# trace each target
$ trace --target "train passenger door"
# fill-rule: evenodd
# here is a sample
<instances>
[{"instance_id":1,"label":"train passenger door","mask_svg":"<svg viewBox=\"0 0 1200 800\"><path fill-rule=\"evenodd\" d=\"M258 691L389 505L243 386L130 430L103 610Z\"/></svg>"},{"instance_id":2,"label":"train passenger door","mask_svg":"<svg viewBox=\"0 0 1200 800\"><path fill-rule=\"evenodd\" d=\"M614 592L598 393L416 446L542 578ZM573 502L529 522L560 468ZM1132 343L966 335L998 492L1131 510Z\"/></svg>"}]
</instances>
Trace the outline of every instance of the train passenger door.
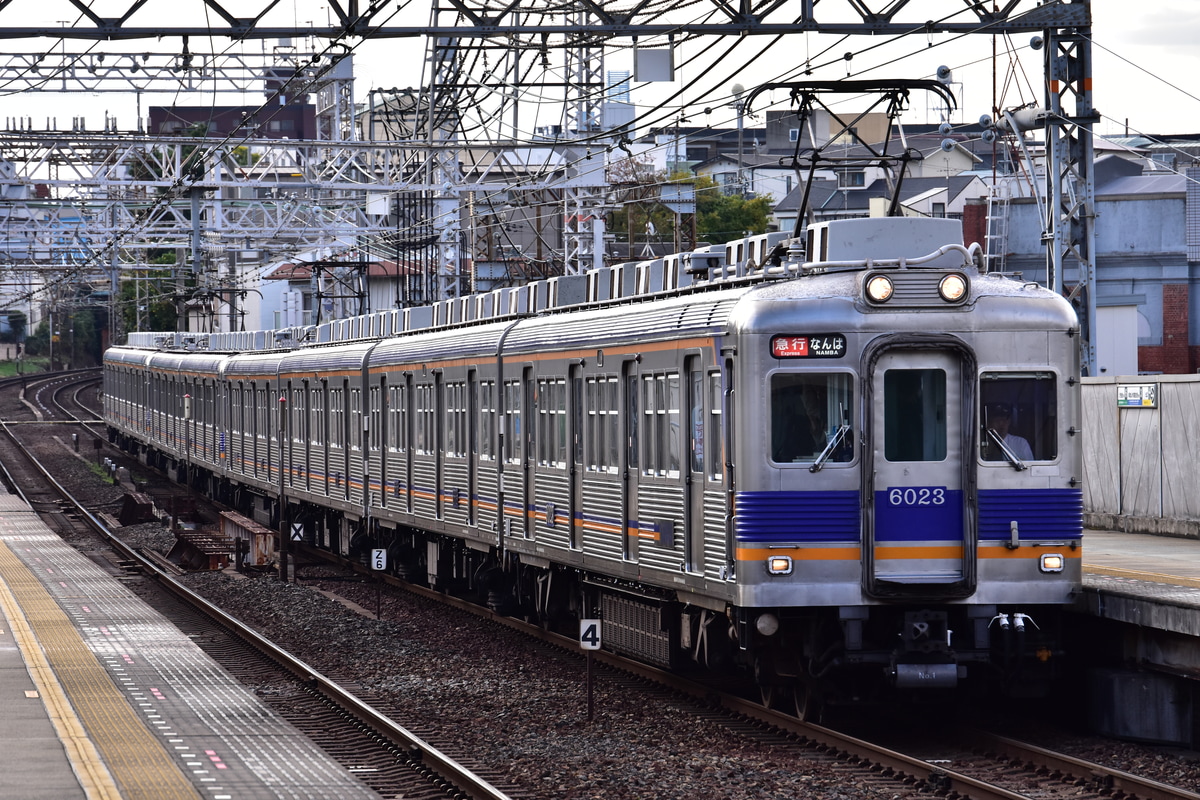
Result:
<instances>
[{"instance_id":1,"label":"train passenger door","mask_svg":"<svg viewBox=\"0 0 1200 800\"><path fill-rule=\"evenodd\" d=\"M972 454L969 442L971 427L962 423L968 416L970 401L963 377L974 373L960 352L947 348L889 349L878 355L871 374L873 450L866 474L871 476L863 545L865 589L876 597L930 596L965 597L974 591L974 525L968 522L964 454Z\"/></svg>"},{"instance_id":2,"label":"train passenger door","mask_svg":"<svg viewBox=\"0 0 1200 800\"><path fill-rule=\"evenodd\" d=\"M445 501L444 494L444 476L446 460L446 391L443 373L438 369L434 374L434 402L431 419L434 424L434 440L432 444L434 479L434 487L435 519L444 520Z\"/></svg>"},{"instance_id":3,"label":"train passenger door","mask_svg":"<svg viewBox=\"0 0 1200 800\"><path fill-rule=\"evenodd\" d=\"M699 356L690 356L685 363L685 391L687 438L684 475L685 496L684 509L684 547L685 569L692 573L702 573L704 569L704 505L705 471L706 417L704 409L705 385L705 374L699 367Z\"/></svg>"},{"instance_id":4,"label":"train passenger door","mask_svg":"<svg viewBox=\"0 0 1200 800\"><path fill-rule=\"evenodd\" d=\"M638 478L640 470L639 452L640 446L638 431L639 419L639 389L636 362L629 360L622 365L623 411L620 416L622 427L622 438L625 444L625 458L622 470L622 482L621 523L623 535L623 559L632 561L637 559L638 530L635 521L638 505Z\"/></svg>"},{"instance_id":5,"label":"train passenger door","mask_svg":"<svg viewBox=\"0 0 1200 800\"><path fill-rule=\"evenodd\" d=\"M536 428L536 386L532 367L526 367L523 371L521 395L523 426L520 436L522 472L521 529L523 537L532 538L535 532L534 479L535 474L536 444L534 437Z\"/></svg>"},{"instance_id":6,"label":"train passenger door","mask_svg":"<svg viewBox=\"0 0 1200 800\"><path fill-rule=\"evenodd\" d=\"M582 478L584 470L583 450L584 420L584 391L580 365L576 364L570 367L567 389L568 393L569 426L568 481L569 485L568 536L569 548L577 550L582 549L582 525L583 521L582 502Z\"/></svg>"}]
</instances>

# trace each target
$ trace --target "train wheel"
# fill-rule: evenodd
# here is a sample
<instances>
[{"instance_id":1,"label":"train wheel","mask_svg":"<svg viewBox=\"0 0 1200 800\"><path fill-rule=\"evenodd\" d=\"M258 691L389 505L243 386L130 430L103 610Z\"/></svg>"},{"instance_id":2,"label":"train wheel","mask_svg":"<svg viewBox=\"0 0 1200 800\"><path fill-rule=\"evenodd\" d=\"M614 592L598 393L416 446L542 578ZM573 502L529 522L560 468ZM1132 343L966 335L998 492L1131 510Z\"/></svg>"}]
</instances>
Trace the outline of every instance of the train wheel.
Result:
<instances>
[{"instance_id":1,"label":"train wheel","mask_svg":"<svg viewBox=\"0 0 1200 800\"><path fill-rule=\"evenodd\" d=\"M784 694L784 688L780 684L773 670L769 668L768 663L760 659L756 659L754 663L754 673L755 681L760 691L761 704L768 709L772 708L774 702Z\"/></svg>"},{"instance_id":2,"label":"train wheel","mask_svg":"<svg viewBox=\"0 0 1200 800\"><path fill-rule=\"evenodd\" d=\"M822 706L813 687L808 682L798 681L792 687L793 713L799 720L807 722L819 722L822 715Z\"/></svg>"}]
</instances>

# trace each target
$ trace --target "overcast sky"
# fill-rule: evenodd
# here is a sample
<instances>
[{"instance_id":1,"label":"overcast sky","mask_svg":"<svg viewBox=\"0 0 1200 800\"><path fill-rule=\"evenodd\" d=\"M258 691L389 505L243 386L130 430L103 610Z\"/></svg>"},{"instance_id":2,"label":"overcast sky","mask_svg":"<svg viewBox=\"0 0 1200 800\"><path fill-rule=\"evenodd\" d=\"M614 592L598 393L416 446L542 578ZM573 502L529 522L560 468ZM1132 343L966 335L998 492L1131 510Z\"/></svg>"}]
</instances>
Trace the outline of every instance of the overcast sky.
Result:
<instances>
[{"instance_id":1,"label":"overcast sky","mask_svg":"<svg viewBox=\"0 0 1200 800\"><path fill-rule=\"evenodd\" d=\"M1200 133L1200 3L1195 0L1151 0L1133 5L1127 0L1093 0L1094 105L1104 117L1096 129L1098 133L1142 132L1147 133ZM703 106L715 109L706 119L720 125L732 118L719 110L722 92L735 81L749 86L783 76L789 63L824 55L824 66L811 76L825 81L845 77L850 70L838 60L843 51L858 50L853 77L930 77L943 63L954 70L955 91L963 103L956 120L970 122L991 110L993 95L992 37L975 36L947 45L912 36L887 48L871 37L857 37L841 43L837 38L803 33L778 46L769 59L754 60L749 52L767 37L753 37L707 78L715 82L707 98L663 114L688 114L699 121ZM53 115L61 128L69 127L71 116L86 115L89 129L101 129L106 110L116 116L121 129L132 129L138 103L132 96L29 93L0 95L0 124L7 117L32 117L39 128ZM419 85L423 44L411 39L361 43L355 48L356 96L361 102L370 88ZM1028 35L1011 42L1020 62L1010 58L1002 41L995 69L998 84L1009 87L997 102L1006 107L1040 100L1041 56L1028 49ZM0 24L60 24L79 15L62 0L15 0L0 16ZM697 77L699 62L689 62L683 52L676 59L682 63L674 85L635 86L633 99L640 107L651 107ZM288 25L327 18L327 5L316 0L285 0L276 9ZM913 0L901 19L931 19L964 12L964 0ZM102 43L95 46L112 52L143 47L163 53L179 46L176 40L137 43ZM158 94L143 97L142 114L150 104L203 104L212 97ZM394 19L394 24L417 25L428 21L428 4L412 3ZM143 21L158 8L187 8L193 13L203 12L203 3L179 1L152 3L136 19ZM94 0L105 15L121 14L134 0ZM46 41L0 43L11 52L31 52L49 46ZM259 102L262 95L222 95L216 101L224 106ZM631 68L626 52L612 52L605 67L610 70ZM825 0L818 7L818 19L835 12L847 0ZM920 122L935 112L917 101L909 120ZM66 49L80 52L94 43L67 40ZM758 65L741 72L728 66L739 61ZM194 51L229 44L192 42ZM887 6L890 0L863 0L871 8ZM887 64L883 70L865 71L874 64ZM229 8L239 9L238 0L225 0Z\"/></svg>"}]
</instances>

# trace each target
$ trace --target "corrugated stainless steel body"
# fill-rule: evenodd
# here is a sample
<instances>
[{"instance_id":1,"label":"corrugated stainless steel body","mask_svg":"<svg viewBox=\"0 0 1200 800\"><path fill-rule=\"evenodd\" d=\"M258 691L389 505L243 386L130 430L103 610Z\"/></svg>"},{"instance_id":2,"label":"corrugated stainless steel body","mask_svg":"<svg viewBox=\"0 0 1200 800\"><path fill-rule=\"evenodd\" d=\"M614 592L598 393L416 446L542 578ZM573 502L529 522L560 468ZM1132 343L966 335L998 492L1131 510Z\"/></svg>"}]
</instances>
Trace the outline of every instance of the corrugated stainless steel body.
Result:
<instances>
[{"instance_id":1,"label":"corrugated stainless steel body","mask_svg":"<svg viewBox=\"0 0 1200 800\"><path fill-rule=\"evenodd\" d=\"M286 355L279 364L279 386L287 411L283 436L287 444L283 455L288 495L297 500L332 507L360 518L365 514L363 485L366 466L364 462L364 378L367 361L375 343L360 343L298 350Z\"/></svg>"},{"instance_id":2,"label":"corrugated stainless steel body","mask_svg":"<svg viewBox=\"0 0 1200 800\"><path fill-rule=\"evenodd\" d=\"M135 351L115 351L108 363L124 388L140 368L160 387L212 389L219 408L181 429L176 401L143 404L151 423L138 426L139 402L117 399L109 412L115 428L175 459L188 457L270 504L298 508L305 534L345 553L387 541L409 572L440 580L484 581L496 599L511 580L542 614L551 606L551 585L569 581L573 614L599 599L632 620L654 619L664 630L625 631L630 645L664 661L663 640L697 658L723 642L768 673L796 642L843 629L859 663L909 665L899 681L956 681L955 660L989 661L989 619L1063 606L1080 585L1081 496L1078 323L1067 301L1028 282L979 272L972 251L955 242L927 251L956 227L943 219L829 222L828 262L722 266L689 291L541 311L517 304L496 319L272 354L155 354L144 369ZM1019 457L995 432L990 407L1008 403L1039 448ZM970 644L957 654L950 640L952 626L970 629ZM871 254L853 260L857 230L865 231ZM909 639L932 625L941 638L936 646ZM803 437L788 428L802 409L811 411ZM202 444L188 449L186 432L195 429ZM864 645L862 632L872 627L879 641ZM792 663L776 679L800 673Z\"/></svg>"}]
</instances>

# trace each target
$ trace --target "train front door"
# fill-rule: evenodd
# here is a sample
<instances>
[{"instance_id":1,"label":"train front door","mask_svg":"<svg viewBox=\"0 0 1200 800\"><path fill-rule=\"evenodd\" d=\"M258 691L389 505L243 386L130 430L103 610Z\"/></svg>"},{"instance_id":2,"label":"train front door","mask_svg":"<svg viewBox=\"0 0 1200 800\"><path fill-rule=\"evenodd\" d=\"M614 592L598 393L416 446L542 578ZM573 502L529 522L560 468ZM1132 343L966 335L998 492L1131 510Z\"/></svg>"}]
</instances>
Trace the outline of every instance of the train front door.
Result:
<instances>
[{"instance_id":1,"label":"train front door","mask_svg":"<svg viewBox=\"0 0 1200 800\"><path fill-rule=\"evenodd\" d=\"M965 596L974 590L974 526L968 523L964 454L972 453L968 440L972 426L964 425L971 403L963 378L974 371L957 349L926 346L919 349L888 349L880 352L874 362L871 380L873 449L864 474L870 476L863 553L866 592L876 597Z\"/></svg>"}]
</instances>

